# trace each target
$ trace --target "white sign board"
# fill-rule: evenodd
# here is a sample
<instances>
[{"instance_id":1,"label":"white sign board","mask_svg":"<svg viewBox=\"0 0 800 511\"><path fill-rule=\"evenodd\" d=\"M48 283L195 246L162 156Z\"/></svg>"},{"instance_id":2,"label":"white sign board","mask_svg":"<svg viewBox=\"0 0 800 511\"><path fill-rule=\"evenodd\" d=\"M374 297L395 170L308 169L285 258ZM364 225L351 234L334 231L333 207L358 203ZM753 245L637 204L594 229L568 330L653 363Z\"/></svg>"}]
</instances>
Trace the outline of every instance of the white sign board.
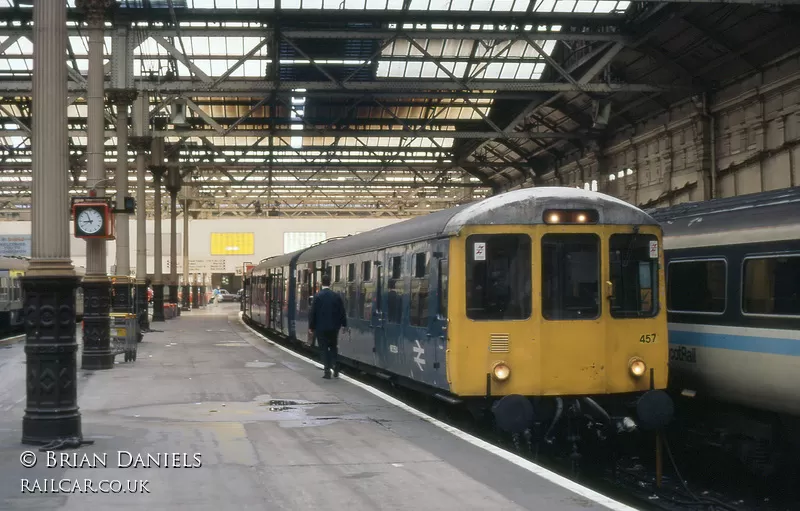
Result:
<instances>
[{"instance_id":1,"label":"white sign board","mask_svg":"<svg viewBox=\"0 0 800 511\"><path fill-rule=\"evenodd\" d=\"M656 240L654 241L650 241L649 244L649 255L651 259L657 259L658 257L658 241Z\"/></svg>"},{"instance_id":2,"label":"white sign board","mask_svg":"<svg viewBox=\"0 0 800 511\"><path fill-rule=\"evenodd\" d=\"M485 248L486 242L476 242L474 245L474 261L486 261L486 252Z\"/></svg>"}]
</instances>

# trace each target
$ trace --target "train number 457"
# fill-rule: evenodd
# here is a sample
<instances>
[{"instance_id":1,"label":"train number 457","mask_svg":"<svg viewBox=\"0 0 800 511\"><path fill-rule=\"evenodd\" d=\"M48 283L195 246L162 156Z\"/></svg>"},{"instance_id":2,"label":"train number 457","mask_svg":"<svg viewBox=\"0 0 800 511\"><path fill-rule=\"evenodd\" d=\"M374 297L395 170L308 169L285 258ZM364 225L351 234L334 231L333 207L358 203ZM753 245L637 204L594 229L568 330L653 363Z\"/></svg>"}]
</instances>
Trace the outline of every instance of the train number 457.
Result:
<instances>
[{"instance_id":1,"label":"train number 457","mask_svg":"<svg viewBox=\"0 0 800 511\"><path fill-rule=\"evenodd\" d=\"M644 334L640 337L639 342L648 344L657 342L656 341L657 337L658 336L654 333L650 334Z\"/></svg>"}]
</instances>

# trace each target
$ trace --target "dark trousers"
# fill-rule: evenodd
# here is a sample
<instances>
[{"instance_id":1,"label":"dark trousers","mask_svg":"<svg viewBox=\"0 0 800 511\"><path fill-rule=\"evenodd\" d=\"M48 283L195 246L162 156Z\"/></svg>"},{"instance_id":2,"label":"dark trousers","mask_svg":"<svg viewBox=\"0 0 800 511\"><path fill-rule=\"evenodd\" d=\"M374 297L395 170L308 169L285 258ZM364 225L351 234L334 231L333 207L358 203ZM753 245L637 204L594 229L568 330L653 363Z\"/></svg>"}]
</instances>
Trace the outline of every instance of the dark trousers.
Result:
<instances>
[{"instance_id":1,"label":"dark trousers","mask_svg":"<svg viewBox=\"0 0 800 511\"><path fill-rule=\"evenodd\" d=\"M323 331L317 332L317 338L320 346L322 362L324 366L324 371L328 375L333 367L334 372L338 373L338 339L339 329L332 331Z\"/></svg>"}]
</instances>

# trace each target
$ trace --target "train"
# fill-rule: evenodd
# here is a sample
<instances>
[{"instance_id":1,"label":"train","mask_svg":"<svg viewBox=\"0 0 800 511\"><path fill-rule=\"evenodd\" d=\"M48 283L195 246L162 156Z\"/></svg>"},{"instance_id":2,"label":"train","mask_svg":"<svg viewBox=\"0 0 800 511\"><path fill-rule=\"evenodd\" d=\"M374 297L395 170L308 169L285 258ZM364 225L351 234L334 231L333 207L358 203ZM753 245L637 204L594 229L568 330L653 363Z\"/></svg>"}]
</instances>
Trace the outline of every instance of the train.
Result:
<instances>
[{"instance_id":1,"label":"train","mask_svg":"<svg viewBox=\"0 0 800 511\"><path fill-rule=\"evenodd\" d=\"M0 335L7 335L17 332L22 332L24 327L23 300L22 284L20 278L25 275L29 265L29 259L22 257L0 256ZM80 285L76 290L76 321L80 322L83 318L84 303L82 287ZM76 266L75 273L82 278L85 274L85 268Z\"/></svg>"},{"instance_id":2,"label":"train","mask_svg":"<svg viewBox=\"0 0 800 511\"><path fill-rule=\"evenodd\" d=\"M331 276L331 288L345 299L349 328L339 339L340 363L455 405L462 405L478 416L489 417L501 431L535 437L536 445L565 442L575 451L582 436L602 440L629 432L663 429L672 420L674 404L667 393L669 357L661 226L643 210L607 194L564 187L536 187L511 191L358 234L328 240L294 252L266 258L246 273L242 314L244 322L291 343L307 346L308 314L324 271Z\"/></svg>"},{"instance_id":3,"label":"train","mask_svg":"<svg viewBox=\"0 0 800 511\"><path fill-rule=\"evenodd\" d=\"M706 443L730 449L752 472L767 476L782 471L788 458L800 459L800 189L796 187L655 209L648 211L663 227L667 286L667 311L670 346L670 392L681 407L686 406L686 415L703 428L691 427L706 437Z\"/></svg>"}]
</instances>

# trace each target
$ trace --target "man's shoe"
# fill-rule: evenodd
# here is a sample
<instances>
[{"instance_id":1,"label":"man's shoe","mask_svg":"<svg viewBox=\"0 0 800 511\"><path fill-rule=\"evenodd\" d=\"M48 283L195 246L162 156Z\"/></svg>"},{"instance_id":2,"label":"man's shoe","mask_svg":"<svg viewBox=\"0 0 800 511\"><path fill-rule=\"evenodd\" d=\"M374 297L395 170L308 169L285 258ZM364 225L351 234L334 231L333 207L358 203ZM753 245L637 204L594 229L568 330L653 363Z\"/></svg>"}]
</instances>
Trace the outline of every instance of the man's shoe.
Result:
<instances>
[{"instance_id":1,"label":"man's shoe","mask_svg":"<svg viewBox=\"0 0 800 511\"><path fill-rule=\"evenodd\" d=\"M329 373L325 373L323 376L323 379L331 379L331 375Z\"/></svg>"},{"instance_id":2,"label":"man's shoe","mask_svg":"<svg viewBox=\"0 0 800 511\"><path fill-rule=\"evenodd\" d=\"M340 377L339 376L339 371L337 370L336 369L333 373L333 377L336 378Z\"/></svg>"}]
</instances>

